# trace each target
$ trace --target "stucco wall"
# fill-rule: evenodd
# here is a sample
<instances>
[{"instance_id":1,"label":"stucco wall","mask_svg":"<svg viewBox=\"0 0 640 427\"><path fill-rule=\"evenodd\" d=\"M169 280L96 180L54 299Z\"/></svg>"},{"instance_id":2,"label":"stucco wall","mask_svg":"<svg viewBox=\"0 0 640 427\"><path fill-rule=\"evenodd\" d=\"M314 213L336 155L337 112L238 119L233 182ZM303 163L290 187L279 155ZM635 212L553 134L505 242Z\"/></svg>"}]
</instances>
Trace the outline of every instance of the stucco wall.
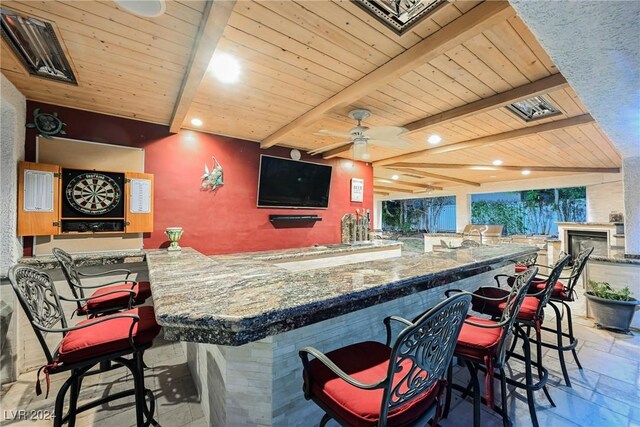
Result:
<instances>
[{"instance_id":1,"label":"stucco wall","mask_svg":"<svg viewBox=\"0 0 640 427\"><path fill-rule=\"evenodd\" d=\"M624 213L624 206L623 185L621 180L602 184L588 185L586 188L587 210L587 222L609 222L609 213L614 211Z\"/></svg>"},{"instance_id":2,"label":"stucco wall","mask_svg":"<svg viewBox=\"0 0 640 427\"><path fill-rule=\"evenodd\" d=\"M24 147L26 112L26 99L5 76L0 74L1 83L0 98L1 111L0 136L1 151L0 158L0 263L0 276L5 276L8 269L22 254L21 242L15 233L16 229L17 181L17 161L24 159Z\"/></svg>"},{"instance_id":3,"label":"stucco wall","mask_svg":"<svg viewBox=\"0 0 640 427\"><path fill-rule=\"evenodd\" d=\"M0 312L2 316L0 320L0 340L1 344L0 371L0 383L9 382L15 380L17 372L18 346L17 306L15 297L5 277L8 269L22 254L21 240L16 236L17 174L17 161L24 159L24 150L26 102L25 98L9 81L4 75L0 74L0 225Z\"/></svg>"}]
</instances>

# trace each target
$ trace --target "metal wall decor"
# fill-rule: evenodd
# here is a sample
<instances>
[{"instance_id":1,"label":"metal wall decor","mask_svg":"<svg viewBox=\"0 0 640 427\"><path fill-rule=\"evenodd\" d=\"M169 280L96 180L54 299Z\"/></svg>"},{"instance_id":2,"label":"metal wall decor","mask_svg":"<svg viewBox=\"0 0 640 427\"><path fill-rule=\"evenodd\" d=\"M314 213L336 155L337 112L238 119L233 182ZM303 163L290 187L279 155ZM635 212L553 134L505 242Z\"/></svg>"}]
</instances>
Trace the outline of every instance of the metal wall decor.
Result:
<instances>
[{"instance_id":1,"label":"metal wall decor","mask_svg":"<svg viewBox=\"0 0 640 427\"><path fill-rule=\"evenodd\" d=\"M26 124L26 128L34 128L44 137L49 139L58 134L63 135L67 133L62 128L67 125L58 117L57 112L49 113L42 113L38 107L33 112L33 123Z\"/></svg>"},{"instance_id":2,"label":"metal wall decor","mask_svg":"<svg viewBox=\"0 0 640 427\"><path fill-rule=\"evenodd\" d=\"M212 156L213 163L211 171L205 163L204 169L205 173L202 175L201 179L203 180L201 185L202 189L214 191L220 186L224 185L223 180L223 169L221 165L214 156Z\"/></svg>"},{"instance_id":3,"label":"metal wall decor","mask_svg":"<svg viewBox=\"0 0 640 427\"><path fill-rule=\"evenodd\" d=\"M445 0L352 0L357 4L391 29L399 35L403 34L442 5L448 2Z\"/></svg>"}]
</instances>

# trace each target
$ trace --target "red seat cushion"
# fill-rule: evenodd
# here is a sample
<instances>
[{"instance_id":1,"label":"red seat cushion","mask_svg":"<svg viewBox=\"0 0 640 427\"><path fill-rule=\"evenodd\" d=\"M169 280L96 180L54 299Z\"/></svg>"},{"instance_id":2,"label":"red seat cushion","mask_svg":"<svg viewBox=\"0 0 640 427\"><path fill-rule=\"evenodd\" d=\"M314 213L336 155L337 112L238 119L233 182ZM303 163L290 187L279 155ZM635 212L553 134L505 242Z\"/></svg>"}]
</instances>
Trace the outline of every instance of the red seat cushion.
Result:
<instances>
[{"instance_id":1,"label":"red seat cushion","mask_svg":"<svg viewBox=\"0 0 640 427\"><path fill-rule=\"evenodd\" d=\"M565 286L563 282L557 281L554 286L551 297L558 299L567 299L567 293L565 290ZM534 279L531 286L533 288L538 292L544 290L546 283L544 280Z\"/></svg>"},{"instance_id":2,"label":"red seat cushion","mask_svg":"<svg viewBox=\"0 0 640 427\"><path fill-rule=\"evenodd\" d=\"M131 348L129 341L129 332L134 319L128 318L114 318L85 328L71 331L65 335L58 350L58 362L67 363L72 363L107 354ZM134 342L139 345L149 344L159 334L160 328L155 319L155 313L153 307L146 306L132 309L113 315L126 314L133 314L138 315L140 319L133 329ZM94 322L105 317L80 321L78 325Z\"/></svg>"},{"instance_id":3,"label":"red seat cushion","mask_svg":"<svg viewBox=\"0 0 640 427\"><path fill-rule=\"evenodd\" d=\"M383 394L383 389L371 390L364 390L351 385L344 381L318 360L314 359L310 364L310 370L312 377L311 392L313 396L327 407L350 426L377 426ZM347 374L359 381L366 383L375 383L385 378L387 374L391 349L385 345L377 342L364 342L355 344L327 353L328 357ZM405 404L390 410L387 418L389 426L404 426L414 421L430 409L438 394L440 382L438 380L430 389L421 396ZM406 360L403 364L407 369L402 369L394 378L393 383L395 387L410 368L410 362Z\"/></svg>"},{"instance_id":4,"label":"red seat cushion","mask_svg":"<svg viewBox=\"0 0 640 427\"><path fill-rule=\"evenodd\" d=\"M134 303L138 304L143 302L151 296L150 282L137 282L132 288L132 283L125 283L107 286L100 288L93 293L91 297L98 297L87 301L86 307L81 311L99 311L111 308L127 307L129 301L130 293L126 292L122 292L106 295L107 293L120 290L126 291L131 290L135 291L134 299Z\"/></svg>"},{"instance_id":5,"label":"red seat cushion","mask_svg":"<svg viewBox=\"0 0 640 427\"><path fill-rule=\"evenodd\" d=\"M502 314L506 306L506 298L510 291L502 288L492 287L482 287L475 291L472 300L472 307L475 311L497 317ZM530 321L535 320L535 315L538 309L539 303L538 297L532 296L526 296L517 315L518 320ZM479 295L494 299L501 298L505 299L501 301L488 301L481 298L476 298L475 295Z\"/></svg>"},{"instance_id":6,"label":"red seat cushion","mask_svg":"<svg viewBox=\"0 0 640 427\"><path fill-rule=\"evenodd\" d=\"M532 296L528 296L524 298L524 299L517 316L517 320L525 320L532 321L536 320L536 313L538 309L540 302L539 297ZM498 306L501 312L503 311L506 305L506 302L502 302Z\"/></svg>"},{"instance_id":7,"label":"red seat cushion","mask_svg":"<svg viewBox=\"0 0 640 427\"><path fill-rule=\"evenodd\" d=\"M515 268L515 273L522 273L526 271L527 269L527 267L525 266L516 265Z\"/></svg>"},{"instance_id":8,"label":"red seat cushion","mask_svg":"<svg viewBox=\"0 0 640 427\"><path fill-rule=\"evenodd\" d=\"M465 322L462 327L455 349L455 354L466 358L475 360L484 363L485 361L485 356L491 356L496 355L497 347L502 337L503 331L503 327L489 328L485 328L469 324ZM481 324L496 325L495 321L469 316L466 320Z\"/></svg>"}]
</instances>

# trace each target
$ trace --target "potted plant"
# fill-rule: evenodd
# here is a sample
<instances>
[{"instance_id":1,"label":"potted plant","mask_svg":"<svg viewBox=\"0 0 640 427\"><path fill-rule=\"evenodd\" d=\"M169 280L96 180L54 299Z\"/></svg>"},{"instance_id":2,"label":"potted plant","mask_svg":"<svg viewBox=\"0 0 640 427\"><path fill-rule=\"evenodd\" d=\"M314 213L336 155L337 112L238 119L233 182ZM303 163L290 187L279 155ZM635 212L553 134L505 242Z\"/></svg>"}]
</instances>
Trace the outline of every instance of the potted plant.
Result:
<instances>
[{"instance_id":1,"label":"potted plant","mask_svg":"<svg viewBox=\"0 0 640 427\"><path fill-rule=\"evenodd\" d=\"M616 291L606 282L601 282L589 281L589 289L585 294L588 301L591 312L596 324L601 327L619 330L629 333L629 329L635 312L638 308L640 301L631 297L631 292L628 286Z\"/></svg>"}]
</instances>

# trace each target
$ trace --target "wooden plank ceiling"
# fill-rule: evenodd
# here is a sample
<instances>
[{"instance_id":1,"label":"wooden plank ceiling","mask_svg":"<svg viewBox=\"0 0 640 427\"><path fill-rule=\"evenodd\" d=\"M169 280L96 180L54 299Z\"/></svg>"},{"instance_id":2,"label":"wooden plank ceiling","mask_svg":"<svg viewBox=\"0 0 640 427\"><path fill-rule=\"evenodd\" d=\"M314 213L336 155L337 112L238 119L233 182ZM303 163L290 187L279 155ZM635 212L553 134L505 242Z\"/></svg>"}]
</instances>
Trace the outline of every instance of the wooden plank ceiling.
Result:
<instances>
[{"instance_id":1,"label":"wooden plank ceiling","mask_svg":"<svg viewBox=\"0 0 640 427\"><path fill-rule=\"evenodd\" d=\"M222 84L210 73L204 73L200 86L189 95L190 104L180 104L182 86L194 86L194 80L186 80L195 49L203 57L198 47L199 25L206 25L208 10L204 1L167 1L167 13L157 18L140 18L119 9L112 1L4 1L2 6L55 23L80 82L77 87L30 77L2 41L2 72L30 99L169 125L176 110L184 110L182 127L256 141L310 150L334 145L344 139L313 134L322 128L346 132L356 124L346 116L354 108L368 108L373 115L363 123L368 126L407 126L411 131L404 136L412 145L404 149L369 147L380 187L422 192L430 186L442 187L571 174L584 170L610 171L621 166L620 156L538 42L507 3L458 1L446 4L403 36L398 36L350 1L237 1L217 44L217 51L234 55L242 67L239 83ZM506 109L504 104L541 93L562 112L558 116L527 123ZM493 160L501 160L505 166L531 167L532 174L524 177L519 169L482 170L470 166L492 166ZM436 146L426 143L428 135L439 134L443 142ZM203 126L195 129L190 122L193 117L203 120ZM350 159L350 149L336 155Z\"/></svg>"}]
</instances>

